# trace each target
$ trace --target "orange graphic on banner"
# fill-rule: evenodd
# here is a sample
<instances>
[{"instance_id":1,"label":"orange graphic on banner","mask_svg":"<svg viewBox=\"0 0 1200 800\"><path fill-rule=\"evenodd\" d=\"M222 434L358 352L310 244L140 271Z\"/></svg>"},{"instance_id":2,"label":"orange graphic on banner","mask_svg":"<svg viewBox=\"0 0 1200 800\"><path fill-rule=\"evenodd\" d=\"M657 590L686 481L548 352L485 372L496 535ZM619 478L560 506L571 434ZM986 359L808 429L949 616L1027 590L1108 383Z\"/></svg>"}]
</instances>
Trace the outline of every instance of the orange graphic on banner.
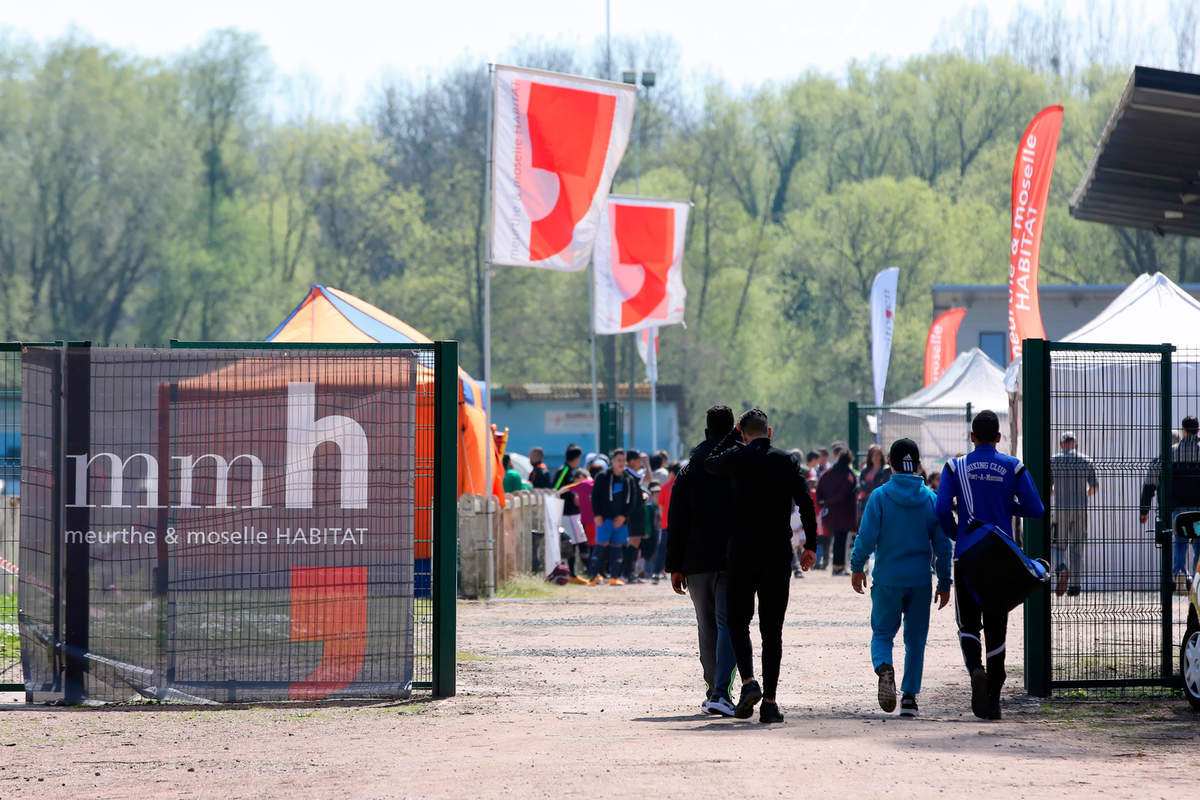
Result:
<instances>
[{"instance_id":1,"label":"orange graphic on banner","mask_svg":"<svg viewBox=\"0 0 1200 800\"><path fill-rule=\"evenodd\" d=\"M924 386L928 386L938 381L953 362L957 354L957 337L960 326L967 310L966 308L955 308L941 314L934 321L928 333L925 356Z\"/></svg>"},{"instance_id":2,"label":"orange graphic on banner","mask_svg":"<svg viewBox=\"0 0 1200 800\"><path fill-rule=\"evenodd\" d=\"M621 308L621 326L625 327L636 324L650 317L662 306L667 297L667 278L675 257L675 215L674 208L616 204L612 208L613 228L618 264L641 266L644 278L637 293L623 302ZM656 315L665 318L665 312Z\"/></svg>"},{"instance_id":3,"label":"orange graphic on banner","mask_svg":"<svg viewBox=\"0 0 1200 800\"><path fill-rule=\"evenodd\" d=\"M527 114L532 167L552 173L558 178L558 192L555 204L549 213L531 223L530 261L546 260L564 250L572 241L576 225L582 220L590 208L602 177L616 108L615 96L531 82Z\"/></svg>"},{"instance_id":4,"label":"orange graphic on banner","mask_svg":"<svg viewBox=\"0 0 1200 800\"><path fill-rule=\"evenodd\" d=\"M313 700L322 699L352 683L362 669L366 646L367 610L367 567L293 567L291 571L291 640L302 642L320 641L324 643L322 658L315 670L302 681L291 683L290 700Z\"/></svg>"}]
</instances>

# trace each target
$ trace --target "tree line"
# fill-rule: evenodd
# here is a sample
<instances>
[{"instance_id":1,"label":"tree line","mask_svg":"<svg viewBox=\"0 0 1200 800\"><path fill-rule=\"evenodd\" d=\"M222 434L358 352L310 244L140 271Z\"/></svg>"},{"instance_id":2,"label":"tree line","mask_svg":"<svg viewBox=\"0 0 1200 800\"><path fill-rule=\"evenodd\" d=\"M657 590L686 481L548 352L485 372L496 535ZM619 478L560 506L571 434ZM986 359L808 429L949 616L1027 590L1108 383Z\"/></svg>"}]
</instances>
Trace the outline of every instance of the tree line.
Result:
<instances>
[{"instance_id":1,"label":"tree line","mask_svg":"<svg viewBox=\"0 0 1200 800\"><path fill-rule=\"evenodd\" d=\"M541 40L516 43L507 62L601 77L627 69L656 71L656 87L640 92L635 134L613 190L634 191L634 147L639 148L641 194L691 200L684 278L689 291L687 325L661 331L660 377L685 386L687 438L697 435L707 403L758 403L772 411L778 437L799 444L830 439L844 428L845 402L871 397L868 297L873 276L885 266L901 267L889 400L919 388L933 283L1001 283L1006 280L1011 164L1024 125L1051 102L1066 106L1042 249L1043 283L1126 283L1141 272L1161 270L1180 282L1200 281L1199 245L1189 240L1074 221L1066 207L1130 71L1121 59L1129 37L1099 36L1085 51L1054 4L1020 19L1040 19L1074 49L1052 61L1020 37L989 33L978 12L945 29L934 52L902 62L854 61L838 76L816 72L739 89L683 71L675 43L663 35L621 40L585 52ZM160 344L169 339L262 340L315 282L354 292L435 337L460 339L464 366L481 376L488 76L484 63L463 61L430 79L394 79L376 88L352 120L317 113L318 99L281 88L266 48L254 34L220 29L175 59L148 59L74 35L45 45L0 37L0 325L7 340L88 339L98 343ZM498 267L493 282L494 377L498 383L589 380L587 275ZM642 370L627 335L600 365L625 381ZM1192 60L1195 37L1178 34L1160 62ZM1193 3L1172 6L1180 28L1197 27Z\"/></svg>"}]
</instances>

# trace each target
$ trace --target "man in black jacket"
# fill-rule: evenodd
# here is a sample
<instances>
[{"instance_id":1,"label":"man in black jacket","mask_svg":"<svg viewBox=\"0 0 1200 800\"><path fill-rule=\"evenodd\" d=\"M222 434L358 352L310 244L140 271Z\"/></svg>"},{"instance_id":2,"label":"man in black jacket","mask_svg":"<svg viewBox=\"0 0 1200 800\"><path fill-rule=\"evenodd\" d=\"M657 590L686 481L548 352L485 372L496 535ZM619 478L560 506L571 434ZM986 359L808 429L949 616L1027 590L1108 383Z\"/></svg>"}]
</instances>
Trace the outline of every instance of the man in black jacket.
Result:
<instances>
[{"instance_id":1,"label":"man in black jacket","mask_svg":"<svg viewBox=\"0 0 1200 800\"><path fill-rule=\"evenodd\" d=\"M730 432L706 458L703 467L712 475L733 477L733 502L738 522L729 542L728 623L743 688L734 715L743 719L751 717L755 703L762 699L761 722L783 722L783 717L775 702L782 651L782 632L791 578L791 513L793 504L798 507L806 534L805 550L801 557L801 568L806 571L814 564L817 528L814 507L806 485L805 469L793 455L771 446L771 432L766 413L756 407L743 414L736 429ZM758 598L759 627L762 638L763 686L755 682L749 626L754 610L755 594Z\"/></svg>"},{"instance_id":2,"label":"man in black jacket","mask_svg":"<svg viewBox=\"0 0 1200 800\"><path fill-rule=\"evenodd\" d=\"M717 405L708 410L704 441L691 452L689 462L678 474L671 494L665 568L671 575L672 587L677 594L690 594L698 624L700 657L707 693L701 708L707 713L732 716L734 710L730 697L735 658L726 621L727 576L725 570L725 558L728 540L733 523L730 478L709 475L703 468L704 460L734 425L733 411L727 406Z\"/></svg>"},{"instance_id":3,"label":"man in black jacket","mask_svg":"<svg viewBox=\"0 0 1200 800\"><path fill-rule=\"evenodd\" d=\"M546 489L551 488L552 482L552 477L550 472L544 462L544 448L536 446L529 451L529 458L532 468L530 476L530 483L533 489Z\"/></svg>"},{"instance_id":4,"label":"man in black jacket","mask_svg":"<svg viewBox=\"0 0 1200 800\"><path fill-rule=\"evenodd\" d=\"M567 535L571 548L567 559L570 583L588 583L577 575L575 563L578 557L582 565L586 566L589 561L587 537L581 518L581 511L575 493L568 488L573 483L571 476L576 472L582 457L582 449L577 445L571 444L566 448L564 464L554 477L552 488L564 501L562 525Z\"/></svg>"},{"instance_id":5,"label":"man in black jacket","mask_svg":"<svg viewBox=\"0 0 1200 800\"><path fill-rule=\"evenodd\" d=\"M643 457L639 450L631 449L626 452L627 473L631 476L637 490L633 493L628 522L629 539L624 548L622 575L627 582L641 582L634 573L637 557L645 531L645 498L642 486L642 478L645 474L643 467Z\"/></svg>"},{"instance_id":6,"label":"man in black jacket","mask_svg":"<svg viewBox=\"0 0 1200 800\"><path fill-rule=\"evenodd\" d=\"M596 532L596 540L591 556L592 585L599 583L601 567L607 557L609 585L625 585L620 577L625 547L629 539L628 519L632 511L635 492L641 493L635 477L626 470L626 459L624 450L616 449L610 455L611 468L595 476L591 496Z\"/></svg>"}]
</instances>

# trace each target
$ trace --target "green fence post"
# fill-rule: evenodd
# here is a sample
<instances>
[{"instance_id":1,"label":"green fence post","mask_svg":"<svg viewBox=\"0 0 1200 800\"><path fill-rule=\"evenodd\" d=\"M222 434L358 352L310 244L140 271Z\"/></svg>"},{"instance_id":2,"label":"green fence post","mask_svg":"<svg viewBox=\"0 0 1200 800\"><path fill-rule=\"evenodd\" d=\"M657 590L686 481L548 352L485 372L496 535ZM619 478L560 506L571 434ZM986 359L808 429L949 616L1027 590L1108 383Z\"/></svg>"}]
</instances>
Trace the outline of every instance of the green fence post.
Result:
<instances>
[{"instance_id":1,"label":"green fence post","mask_svg":"<svg viewBox=\"0 0 1200 800\"><path fill-rule=\"evenodd\" d=\"M859 454L859 410L858 403L851 400L848 404L848 439L847 444L850 451L857 458Z\"/></svg>"},{"instance_id":2,"label":"green fence post","mask_svg":"<svg viewBox=\"0 0 1200 800\"><path fill-rule=\"evenodd\" d=\"M1173 508L1172 485L1172 403L1173 395L1172 372L1172 345L1163 344L1160 364L1160 400L1161 464L1158 497L1158 529L1156 538L1160 545L1161 599L1161 676L1168 680L1174 676L1173 618L1173 535L1172 514Z\"/></svg>"},{"instance_id":3,"label":"green fence post","mask_svg":"<svg viewBox=\"0 0 1200 800\"><path fill-rule=\"evenodd\" d=\"M1046 340L1028 339L1023 342L1022 382L1024 445L1023 460L1043 501L1049 506L1050 443L1050 345ZM1037 697L1049 697L1051 685L1051 638L1049 585L1036 591L1024 602L1024 637L1025 686L1027 694ZM1048 511L1042 518L1025 520L1025 551L1032 557L1050 558Z\"/></svg>"},{"instance_id":4,"label":"green fence post","mask_svg":"<svg viewBox=\"0 0 1200 800\"><path fill-rule=\"evenodd\" d=\"M435 396L435 442L433 520L433 660L432 693L434 697L450 697L456 694L456 657L457 545L458 541L457 516L458 429L457 422L458 348L457 341L434 342Z\"/></svg>"}]
</instances>

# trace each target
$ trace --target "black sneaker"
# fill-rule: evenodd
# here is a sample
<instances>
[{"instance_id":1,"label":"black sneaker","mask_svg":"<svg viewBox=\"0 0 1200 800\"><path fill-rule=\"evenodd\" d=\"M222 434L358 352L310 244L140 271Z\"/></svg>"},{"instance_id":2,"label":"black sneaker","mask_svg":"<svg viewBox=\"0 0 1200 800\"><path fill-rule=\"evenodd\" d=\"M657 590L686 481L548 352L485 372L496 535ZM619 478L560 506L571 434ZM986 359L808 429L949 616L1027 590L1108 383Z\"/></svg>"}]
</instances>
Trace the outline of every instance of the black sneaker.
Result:
<instances>
[{"instance_id":1,"label":"black sneaker","mask_svg":"<svg viewBox=\"0 0 1200 800\"><path fill-rule=\"evenodd\" d=\"M971 672L971 683L972 693L971 702L973 714L980 719L988 719L990 708L987 676L986 671L983 667L978 667Z\"/></svg>"},{"instance_id":2,"label":"black sneaker","mask_svg":"<svg viewBox=\"0 0 1200 800\"><path fill-rule=\"evenodd\" d=\"M739 719L747 719L752 716L754 707L761 699L763 695L759 684L756 680L752 680L742 686L739 700L735 708L735 712L734 716Z\"/></svg>"},{"instance_id":3,"label":"black sneaker","mask_svg":"<svg viewBox=\"0 0 1200 800\"><path fill-rule=\"evenodd\" d=\"M900 717L914 717L918 716L918 706L916 696L905 692L901 699L900 706Z\"/></svg>"},{"instance_id":4,"label":"black sneaker","mask_svg":"<svg viewBox=\"0 0 1200 800\"><path fill-rule=\"evenodd\" d=\"M895 710L897 698L893 666L885 663L880 666L877 671L878 679L878 701L882 710L889 713Z\"/></svg>"},{"instance_id":5,"label":"black sneaker","mask_svg":"<svg viewBox=\"0 0 1200 800\"><path fill-rule=\"evenodd\" d=\"M772 702L764 701L760 708L760 722L768 724L773 723L783 723L784 717L780 711L776 703Z\"/></svg>"}]
</instances>

